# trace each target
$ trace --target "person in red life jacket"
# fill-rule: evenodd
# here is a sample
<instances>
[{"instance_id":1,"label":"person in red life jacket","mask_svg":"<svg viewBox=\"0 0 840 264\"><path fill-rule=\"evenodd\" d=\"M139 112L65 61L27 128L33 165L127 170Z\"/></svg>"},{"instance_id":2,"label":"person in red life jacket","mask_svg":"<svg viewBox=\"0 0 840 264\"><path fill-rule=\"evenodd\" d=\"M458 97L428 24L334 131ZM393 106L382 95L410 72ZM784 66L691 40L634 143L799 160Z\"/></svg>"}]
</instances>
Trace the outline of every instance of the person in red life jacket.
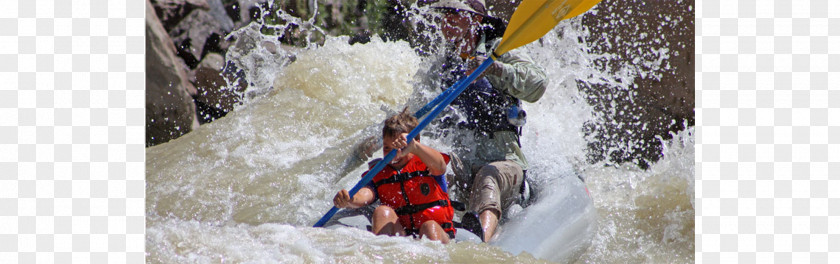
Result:
<instances>
[{"instance_id":1,"label":"person in red life jacket","mask_svg":"<svg viewBox=\"0 0 840 264\"><path fill-rule=\"evenodd\" d=\"M378 235L385 234L392 236L398 234L402 236L412 235L440 241L445 244L455 237L455 229L452 221L454 213L447 191L446 181L444 176L449 157L428 146L421 144L418 137L411 140L406 139L407 134L418 125L418 120L406 110L387 119L383 128L383 153L386 154L397 148L397 156L382 171L375 175L371 183L361 189L351 198L346 188L339 191L334 198L334 205L338 208L357 208L368 205L379 199L382 205L376 208L372 217L372 232Z\"/></svg>"}]
</instances>

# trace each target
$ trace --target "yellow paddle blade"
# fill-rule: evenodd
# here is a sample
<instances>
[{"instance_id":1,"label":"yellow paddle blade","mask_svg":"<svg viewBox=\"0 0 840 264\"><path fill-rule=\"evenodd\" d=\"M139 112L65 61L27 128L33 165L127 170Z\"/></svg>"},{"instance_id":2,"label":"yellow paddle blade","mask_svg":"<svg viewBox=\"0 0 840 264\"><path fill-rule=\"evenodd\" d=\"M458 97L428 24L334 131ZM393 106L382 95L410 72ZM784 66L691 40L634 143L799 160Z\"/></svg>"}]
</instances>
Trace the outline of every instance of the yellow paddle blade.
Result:
<instances>
[{"instance_id":1,"label":"yellow paddle blade","mask_svg":"<svg viewBox=\"0 0 840 264\"><path fill-rule=\"evenodd\" d=\"M512 16L499 46L493 51L497 55L501 55L515 48L522 46L540 38L557 25L562 20L577 16L589 10L602 0L523 0L517 8Z\"/></svg>"}]
</instances>

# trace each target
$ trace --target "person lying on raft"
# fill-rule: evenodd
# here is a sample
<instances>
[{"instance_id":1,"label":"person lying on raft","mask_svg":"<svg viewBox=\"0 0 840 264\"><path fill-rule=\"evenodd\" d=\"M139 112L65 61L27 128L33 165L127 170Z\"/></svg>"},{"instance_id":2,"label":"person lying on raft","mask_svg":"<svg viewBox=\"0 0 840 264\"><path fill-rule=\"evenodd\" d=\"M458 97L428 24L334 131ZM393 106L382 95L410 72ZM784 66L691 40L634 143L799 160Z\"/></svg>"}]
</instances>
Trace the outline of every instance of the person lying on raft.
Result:
<instances>
[{"instance_id":1,"label":"person lying on raft","mask_svg":"<svg viewBox=\"0 0 840 264\"><path fill-rule=\"evenodd\" d=\"M446 244L456 235L452 220L454 213L447 191L447 185L444 175L449 157L419 142L419 136L409 141L405 136L419 124L417 120L406 108L402 112L387 119L384 124L382 132L383 140L383 153L387 154L393 149L397 149L396 157L382 171L375 175L371 183L361 189L351 198L347 190L343 189L336 194L333 201L336 208L358 208L372 203L378 198L382 204L375 209L372 218L372 232L378 235L386 234L392 236L397 235L404 236L411 235L419 239L425 236L431 240L436 240Z\"/></svg>"}]
</instances>

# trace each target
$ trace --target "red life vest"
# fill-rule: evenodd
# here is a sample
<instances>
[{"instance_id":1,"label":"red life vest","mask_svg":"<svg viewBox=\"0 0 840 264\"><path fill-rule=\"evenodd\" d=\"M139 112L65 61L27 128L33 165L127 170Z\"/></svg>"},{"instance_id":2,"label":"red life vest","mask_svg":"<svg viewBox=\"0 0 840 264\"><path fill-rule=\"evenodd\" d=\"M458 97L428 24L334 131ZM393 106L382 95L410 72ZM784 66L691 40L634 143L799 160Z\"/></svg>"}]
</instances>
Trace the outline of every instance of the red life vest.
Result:
<instances>
[{"instance_id":1,"label":"red life vest","mask_svg":"<svg viewBox=\"0 0 840 264\"><path fill-rule=\"evenodd\" d=\"M428 167L415 155L402 169L396 170L390 166L386 166L383 170L376 174L372 180L381 203L394 209L398 216L400 224L410 233L416 233L424 221L433 220L440 224L450 237L454 237L455 231L452 221L454 213L448 194L442 190L440 186L433 176L429 174ZM449 163L449 155L442 154L446 163Z\"/></svg>"}]
</instances>

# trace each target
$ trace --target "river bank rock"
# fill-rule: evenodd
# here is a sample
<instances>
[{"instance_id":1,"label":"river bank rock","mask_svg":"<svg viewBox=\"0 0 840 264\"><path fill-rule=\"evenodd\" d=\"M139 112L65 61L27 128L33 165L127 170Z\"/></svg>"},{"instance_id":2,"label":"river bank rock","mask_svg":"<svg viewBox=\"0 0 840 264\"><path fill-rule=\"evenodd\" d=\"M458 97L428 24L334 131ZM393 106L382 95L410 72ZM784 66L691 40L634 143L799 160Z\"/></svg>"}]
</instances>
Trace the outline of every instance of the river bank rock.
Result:
<instances>
[{"instance_id":1,"label":"river bank rock","mask_svg":"<svg viewBox=\"0 0 840 264\"><path fill-rule=\"evenodd\" d=\"M226 115L239 100L238 94L228 90L223 74L236 83L232 86L240 93L248 86L242 72L226 61L224 56L235 39L225 40L224 37L235 29L248 24L260 15L258 4L264 4L268 0L147 0L146 23L146 147L166 142L187 133L196 128L202 123L209 122Z\"/></svg>"},{"instance_id":2,"label":"river bank rock","mask_svg":"<svg viewBox=\"0 0 840 264\"><path fill-rule=\"evenodd\" d=\"M150 146L162 143L178 137L198 127L195 105L189 91L189 85L183 63L175 54L175 48L161 23L155 14L153 6L147 0L146 9L146 132L146 145Z\"/></svg>"},{"instance_id":3,"label":"river bank rock","mask_svg":"<svg viewBox=\"0 0 840 264\"><path fill-rule=\"evenodd\" d=\"M191 12L168 32L174 42L178 50L178 56L181 57L190 68L195 68L207 53L212 52L224 52L228 45L223 38L234 29L234 24L222 5L221 0L206 0L209 6L209 10L196 9Z\"/></svg>"},{"instance_id":4,"label":"river bank rock","mask_svg":"<svg viewBox=\"0 0 840 264\"><path fill-rule=\"evenodd\" d=\"M585 128L589 143L589 159L593 162L607 159L613 162L633 162L644 168L661 157L662 147L661 139L670 139L673 133L694 125L694 25L693 12L694 0L660 1L604 0L596 6L596 11L582 16L583 25L591 32L586 41L590 43L591 54L616 54L613 58L595 62L596 66L615 72L628 69L639 71L630 87L615 87L579 83L579 88L588 95L588 103L594 106L601 121L588 123Z\"/></svg>"},{"instance_id":5,"label":"river bank rock","mask_svg":"<svg viewBox=\"0 0 840 264\"><path fill-rule=\"evenodd\" d=\"M259 6L263 5L268 0L222 0L224 8L228 15L234 23L234 28L240 28L247 25L252 21L260 18L259 14L260 10Z\"/></svg>"},{"instance_id":6,"label":"river bank rock","mask_svg":"<svg viewBox=\"0 0 840 264\"><path fill-rule=\"evenodd\" d=\"M167 32L174 27L183 19L194 10L200 9L209 11L210 7L207 0L151 0L151 3L154 8L154 10Z\"/></svg>"},{"instance_id":7,"label":"river bank rock","mask_svg":"<svg viewBox=\"0 0 840 264\"><path fill-rule=\"evenodd\" d=\"M235 91L228 87L225 78L221 75L226 63L222 55L215 53L209 53L199 64L196 69L190 73L190 79L197 89L197 93L195 97L198 113L200 123L207 123L222 117L233 110L235 104L239 103L239 94L243 91Z\"/></svg>"}]
</instances>

